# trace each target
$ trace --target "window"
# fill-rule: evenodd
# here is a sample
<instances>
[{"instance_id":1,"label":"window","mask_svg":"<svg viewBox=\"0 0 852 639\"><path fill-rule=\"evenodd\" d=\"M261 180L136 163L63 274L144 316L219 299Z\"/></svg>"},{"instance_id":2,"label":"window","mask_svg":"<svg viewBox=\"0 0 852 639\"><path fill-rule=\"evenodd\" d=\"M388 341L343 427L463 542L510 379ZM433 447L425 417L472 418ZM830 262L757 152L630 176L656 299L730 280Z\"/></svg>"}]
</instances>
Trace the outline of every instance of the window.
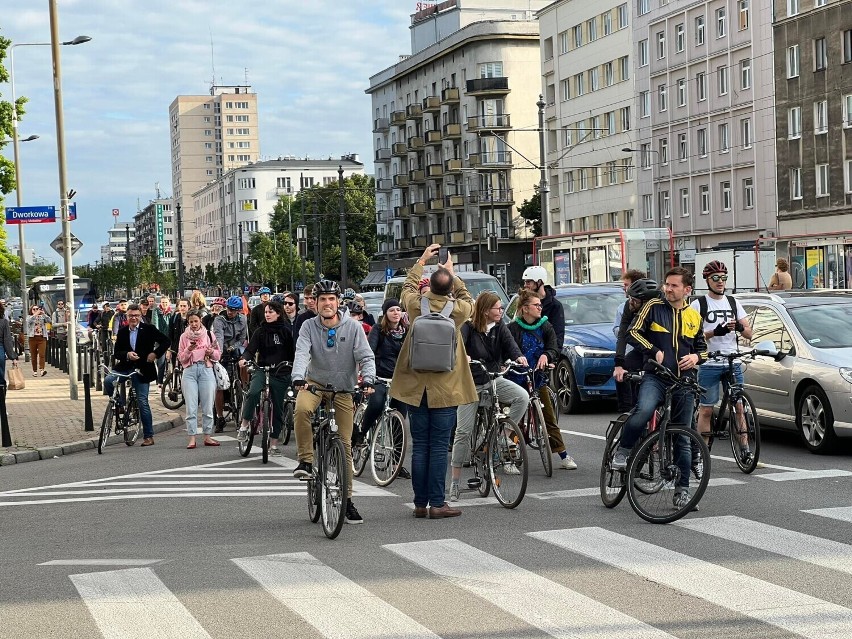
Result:
<instances>
[{"instance_id":1,"label":"window","mask_svg":"<svg viewBox=\"0 0 852 639\"><path fill-rule=\"evenodd\" d=\"M609 87L614 84L614 77L613 62L608 62L603 65L604 71L604 78L605 86Z\"/></svg>"},{"instance_id":2,"label":"window","mask_svg":"<svg viewBox=\"0 0 852 639\"><path fill-rule=\"evenodd\" d=\"M677 53L683 52L684 50L685 32L684 25L685 24L681 23L676 25L675 30L675 49Z\"/></svg>"},{"instance_id":3,"label":"window","mask_svg":"<svg viewBox=\"0 0 852 639\"><path fill-rule=\"evenodd\" d=\"M209 156L205 156L205 162L208 163L212 163L213 161L213 156L211 155L207 155Z\"/></svg>"},{"instance_id":4,"label":"window","mask_svg":"<svg viewBox=\"0 0 852 639\"><path fill-rule=\"evenodd\" d=\"M742 144L743 148L751 148L753 143L752 126L751 118L745 118L740 120L740 128Z\"/></svg>"},{"instance_id":5,"label":"window","mask_svg":"<svg viewBox=\"0 0 852 639\"><path fill-rule=\"evenodd\" d=\"M799 0L787 0L787 16L793 16L799 14Z\"/></svg>"},{"instance_id":6,"label":"window","mask_svg":"<svg viewBox=\"0 0 852 639\"><path fill-rule=\"evenodd\" d=\"M236 131L236 135L249 135L249 129L247 128L237 128Z\"/></svg>"},{"instance_id":7,"label":"window","mask_svg":"<svg viewBox=\"0 0 852 639\"><path fill-rule=\"evenodd\" d=\"M716 28L717 38L725 37L727 30L727 23L726 9L727 8L723 7L716 10Z\"/></svg>"},{"instance_id":8,"label":"window","mask_svg":"<svg viewBox=\"0 0 852 639\"><path fill-rule=\"evenodd\" d=\"M212 150L213 146L213 143L209 142L205 143L204 144L204 148L207 150Z\"/></svg>"},{"instance_id":9,"label":"window","mask_svg":"<svg viewBox=\"0 0 852 639\"><path fill-rule=\"evenodd\" d=\"M719 136L719 145L720 153L725 153L729 152L730 148L730 138L729 123L723 123L718 126Z\"/></svg>"},{"instance_id":10,"label":"window","mask_svg":"<svg viewBox=\"0 0 852 639\"><path fill-rule=\"evenodd\" d=\"M237 161L240 162L247 162L251 161L251 156L249 155L237 155Z\"/></svg>"},{"instance_id":11,"label":"window","mask_svg":"<svg viewBox=\"0 0 852 639\"><path fill-rule=\"evenodd\" d=\"M791 78L799 76L799 45L794 45L787 48L787 78Z\"/></svg>"},{"instance_id":12,"label":"window","mask_svg":"<svg viewBox=\"0 0 852 639\"><path fill-rule=\"evenodd\" d=\"M574 171L568 171L565 175L566 193L574 193L575 189L574 176Z\"/></svg>"},{"instance_id":13,"label":"window","mask_svg":"<svg viewBox=\"0 0 852 639\"><path fill-rule=\"evenodd\" d=\"M637 0L637 12L639 16L646 14L650 11L650 0Z\"/></svg>"},{"instance_id":14,"label":"window","mask_svg":"<svg viewBox=\"0 0 852 639\"><path fill-rule=\"evenodd\" d=\"M705 41L705 18L702 14L701 16L696 17L695 22L696 42L696 46L700 46L704 45Z\"/></svg>"},{"instance_id":15,"label":"window","mask_svg":"<svg viewBox=\"0 0 852 639\"><path fill-rule=\"evenodd\" d=\"M609 184L612 185L618 184L617 183L618 174L615 161L607 162L607 168Z\"/></svg>"},{"instance_id":16,"label":"window","mask_svg":"<svg viewBox=\"0 0 852 639\"><path fill-rule=\"evenodd\" d=\"M686 104L686 80L682 78L677 80L677 99L679 107L684 107Z\"/></svg>"},{"instance_id":17,"label":"window","mask_svg":"<svg viewBox=\"0 0 852 639\"><path fill-rule=\"evenodd\" d=\"M827 4L827 0L815 0L815 7L821 7L826 5Z\"/></svg>"},{"instance_id":18,"label":"window","mask_svg":"<svg viewBox=\"0 0 852 639\"><path fill-rule=\"evenodd\" d=\"M239 200L239 207L241 211L250 211L257 210L257 199L252 199L250 200Z\"/></svg>"},{"instance_id":19,"label":"window","mask_svg":"<svg viewBox=\"0 0 852 639\"><path fill-rule=\"evenodd\" d=\"M696 75L696 80L697 100L700 102L706 100L707 95L706 86L706 72L701 72Z\"/></svg>"},{"instance_id":20,"label":"window","mask_svg":"<svg viewBox=\"0 0 852 639\"><path fill-rule=\"evenodd\" d=\"M629 79L630 73L629 56L623 56L619 59L620 79L623 81Z\"/></svg>"},{"instance_id":21,"label":"window","mask_svg":"<svg viewBox=\"0 0 852 639\"><path fill-rule=\"evenodd\" d=\"M801 167L794 167L790 169L790 196L792 200L798 200L802 199L802 192L801 171Z\"/></svg>"},{"instance_id":22,"label":"window","mask_svg":"<svg viewBox=\"0 0 852 639\"><path fill-rule=\"evenodd\" d=\"M844 30L842 36L842 48L843 62L846 63L852 62L852 30Z\"/></svg>"},{"instance_id":23,"label":"window","mask_svg":"<svg viewBox=\"0 0 852 639\"><path fill-rule=\"evenodd\" d=\"M562 101L566 101L571 99L570 84L570 79L563 79L560 83L560 92Z\"/></svg>"},{"instance_id":24,"label":"window","mask_svg":"<svg viewBox=\"0 0 852 639\"><path fill-rule=\"evenodd\" d=\"M567 148L573 145L573 132L569 127L564 130L564 143Z\"/></svg>"},{"instance_id":25,"label":"window","mask_svg":"<svg viewBox=\"0 0 852 639\"><path fill-rule=\"evenodd\" d=\"M742 180L743 190L743 205L745 209L749 209L754 208L755 203L754 186L754 182L753 178L745 178Z\"/></svg>"},{"instance_id":26,"label":"window","mask_svg":"<svg viewBox=\"0 0 852 639\"><path fill-rule=\"evenodd\" d=\"M589 77L589 85L590 91L595 91L599 89L599 71L598 67L594 67L588 71Z\"/></svg>"},{"instance_id":27,"label":"window","mask_svg":"<svg viewBox=\"0 0 852 639\"><path fill-rule=\"evenodd\" d=\"M707 154L707 128L701 128L696 130L697 137L698 155L701 157L705 157Z\"/></svg>"},{"instance_id":28,"label":"window","mask_svg":"<svg viewBox=\"0 0 852 639\"><path fill-rule=\"evenodd\" d=\"M665 112L667 109L667 86L664 84L658 86L659 108L659 112Z\"/></svg>"},{"instance_id":29,"label":"window","mask_svg":"<svg viewBox=\"0 0 852 639\"><path fill-rule=\"evenodd\" d=\"M717 72L719 93L720 96L726 95L728 92L729 83L728 78L728 66L722 66L717 68Z\"/></svg>"},{"instance_id":30,"label":"window","mask_svg":"<svg viewBox=\"0 0 852 639\"><path fill-rule=\"evenodd\" d=\"M852 126L852 95L846 95L843 99L842 107L843 115L843 126L847 128Z\"/></svg>"},{"instance_id":31,"label":"window","mask_svg":"<svg viewBox=\"0 0 852 639\"><path fill-rule=\"evenodd\" d=\"M566 30L559 34L560 48L560 54L566 54L569 50L569 32Z\"/></svg>"},{"instance_id":32,"label":"window","mask_svg":"<svg viewBox=\"0 0 852 639\"><path fill-rule=\"evenodd\" d=\"M829 164L818 164L816 167L816 197L825 197L829 195Z\"/></svg>"},{"instance_id":33,"label":"window","mask_svg":"<svg viewBox=\"0 0 852 639\"><path fill-rule=\"evenodd\" d=\"M640 117L648 117L650 114L650 91L641 91L640 94Z\"/></svg>"},{"instance_id":34,"label":"window","mask_svg":"<svg viewBox=\"0 0 852 639\"><path fill-rule=\"evenodd\" d=\"M621 29L627 27L629 23L628 20L628 8L627 3L617 6L618 18L618 28ZM645 14L648 10L647 5L649 0L644 0L646 5L646 9Z\"/></svg>"},{"instance_id":35,"label":"window","mask_svg":"<svg viewBox=\"0 0 852 639\"><path fill-rule=\"evenodd\" d=\"M678 133L678 159L681 161L686 161L688 158L688 150L687 133Z\"/></svg>"},{"instance_id":36,"label":"window","mask_svg":"<svg viewBox=\"0 0 852 639\"><path fill-rule=\"evenodd\" d=\"M844 184L845 192L848 193L852 192L852 160L844 160Z\"/></svg>"},{"instance_id":37,"label":"window","mask_svg":"<svg viewBox=\"0 0 852 639\"><path fill-rule=\"evenodd\" d=\"M650 143L644 143L640 145L640 164L642 169L646 170L650 169L651 165L651 161L650 157L651 153L650 147L651 147Z\"/></svg>"},{"instance_id":38,"label":"window","mask_svg":"<svg viewBox=\"0 0 852 639\"><path fill-rule=\"evenodd\" d=\"M597 38L597 18L592 18L586 22L587 31L588 37L588 41L591 42L595 41Z\"/></svg>"},{"instance_id":39,"label":"window","mask_svg":"<svg viewBox=\"0 0 852 639\"><path fill-rule=\"evenodd\" d=\"M651 194L646 194L642 196L642 201L643 219L646 221L653 221L654 218L653 213L653 198Z\"/></svg>"},{"instance_id":40,"label":"window","mask_svg":"<svg viewBox=\"0 0 852 639\"><path fill-rule=\"evenodd\" d=\"M638 47L638 56L639 66L643 67L648 65L648 56L649 52L647 39L639 40Z\"/></svg>"},{"instance_id":41,"label":"window","mask_svg":"<svg viewBox=\"0 0 852 639\"><path fill-rule=\"evenodd\" d=\"M739 30L745 30L749 28L749 0L739 0L738 4L739 14Z\"/></svg>"},{"instance_id":42,"label":"window","mask_svg":"<svg viewBox=\"0 0 852 639\"><path fill-rule=\"evenodd\" d=\"M827 63L827 54L826 41L824 37L814 39L814 59L815 71L820 71L825 70Z\"/></svg>"},{"instance_id":43,"label":"window","mask_svg":"<svg viewBox=\"0 0 852 639\"><path fill-rule=\"evenodd\" d=\"M593 137L596 139L602 137L602 129L601 125L600 116L594 116L591 121L591 127L593 130Z\"/></svg>"},{"instance_id":44,"label":"window","mask_svg":"<svg viewBox=\"0 0 852 639\"><path fill-rule=\"evenodd\" d=\"M585 94L585 77L583 73L580 73L574 76L575 84L575 95L579 97Z\"/></svg>"},{"instance_id":45,"label":"window","mask_svg":"<svg viewBox=\"0 0 852 639\"><path fill-rule=\"evenodd\" d=\"M606 135L615 135L616 129L615 112L611 111L604 115L605 121Z\"/></svg>"},{"instance_id":46,"label":"window","mask_svg":"<svg viewBox=\"0 0 852 639\"><path fill-rule=\"evenodd\" d=\"M700 214L709 214L710 210L710 193L708 185L701 185L699 192L699 198Z\"/></svg>"},{"instance_id":47,"label":"window","mask_svg":"<svg viewBox=\"0 0 852 639\"><path fill-rule=\"evenodd\" d=\"M632 158L627 158L623 160L624 181L629 182L633 180L633 162Z\"/></svg>"},{"instance_id":48,"label":"window","mask_svg":"<svg viewBox=\"0 0 852 639\"><path fill-rule=\"evenodd\" d=\"M602 14L601 18L602 22L602 30L604 36L611 34L612 30L611 12L607 11L606 13Z\"/></svg>"},{"instance_id":49,"label":"window","mask_svg":"<svg viewBox=\"0 0 852 639\"><path fill-rule=\"evenodd\" d=\"M658 158L661 165L668 165L668 138L661 138L659 141L659 148L658 152L659 158Z\"/></svg>"},{"instance_id":50,"label":"window","mask_svg":"<svg viewBox=\"0 0 852 639\"><path fill-rule=\"evenodd\" d=\"M720 186L721 188L721 206L723 211L730 211L732 208L732 200L731 185L730 181L723 181Z\"/></svg>"},{"instance_id":51,"label":"window","mask_svg":"<svg viewBox=\"0 0 852 639\"><path fill-rule=\"evenodd\" d=\"M587 169L579 169L579 187L581 191L588 189L587 174Z\"/></svg>"},{"instance_id":52,"label":"window","mask_svg":"<svg viewBox=\"0 0 852 639\"><path fill-rule=\"evenodd\" d=\"M208 136L212 136L212 130L210 129L205 129L204 131L204 135L210 137Z\"/></svg>"},{"instance_id":53,"label":"window","mask_svg":"<svg viewBox=\"0 0 852 639\"><path fill-rule=\"evenodd\" d=\"M583 44L583 32L582 25L577 25L573 27L573 44L574 48L580 48Z\"/></svg>"},{"instance_id":54,"label":"window","mask_svg":"<svg viewBox=\"0 0 852 639\"><path fill-rule=\"evenodd\" d=\"M680 215L683 217L689 217L689 192L688 188L680 188Z\"/></svg>"},{"instance_id":55,"label":"window","mask_svg":"<svg viewBox=\"0 0 852 639\"><path fill-rule=\"evenodd\" d=\"M820 134L827 133L828 127L828 121L827 100L823 100L814 103L814 130L815 134Z\"/></svg>"},{"instance_id":56,"label":"window","mask_svg":"<svg viewBox=\"0 0 852 639\"><path fill-rule=\"evenodd\" d=\"M666 50L665 31L657 32L657 39L656 37L657 47L657 59L664 59L666 54Z\"/></svg>"},{"instance_id":57,"label":"window","mask_svg":"<svg viewBox=\"0 0 852 639\"><path fill-rule=\"evenodd\" d=\"M801 137L801 107L794 107L788 110L788 139L795 139Z\"/></svg>"},{"instance_id":58,"label":"window","mask_svg":"<svg viewBox=\"0 0 852 639\"><path fill-rule=\"evenodd\" d=\"M601 185L601 171L600 167L591 168L593 180L593 188L599 188Z\"/></svg>"},{"instance_id":59,"label":"window","mask_svg":"<svg viewBox=\"0 0 852 639\"><path fill-rule=\"evenodd\" d=\"M659 192L659 196L658 209L660 212L663 219L667 219L671 217L670 206L670 201L669 192L666 190Z\"/></svg>"},{"instance_id":60,"label":"window","mask_svg":"<svg viewBox=\"0 0 852 639\"><path fill-rule=\"evenodd\" d=\"M747 58L740 61L741 89L745 90L751 87L751 58Z\"/></svg>"},{"instance_id":61,"label":"window","mask_svg":"<svg viewBox=\"0 0 852 639\"><path fill-rule=\"evenodd\" d=\"M247 141L245 142L237 142L236 147L242 149L247 149L251 147L251 143Z\"/></svg>"},{"instance_id":62,"label":"window","mask_svg":"<svg viewBox=\"0 0 852 639\"><path fill-rule=\"evenodd\" d=\"M620 109L621 120L621 130L626 131L630 130L630 107L628 106Z\"/></svg>"}]
</instances>

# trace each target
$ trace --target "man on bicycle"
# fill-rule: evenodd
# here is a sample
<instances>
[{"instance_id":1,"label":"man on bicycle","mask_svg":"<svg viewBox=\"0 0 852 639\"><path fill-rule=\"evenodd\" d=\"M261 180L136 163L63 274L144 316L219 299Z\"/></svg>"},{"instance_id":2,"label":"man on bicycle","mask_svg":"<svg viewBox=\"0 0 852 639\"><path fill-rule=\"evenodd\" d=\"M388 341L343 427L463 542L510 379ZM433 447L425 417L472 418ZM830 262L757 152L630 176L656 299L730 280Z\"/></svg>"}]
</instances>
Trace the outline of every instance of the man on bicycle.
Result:
<instances>
[{"instance_id":1,"label":"man on bicycle","mask_svg":"<svg viewBox=\"0 0 852 639\"><path fill-rule=\"evenodd\" d=\"M719 352L725 355L738 351L737 333L749 340L752 336L752 331L745 311L738 301L731 295L725 295L728 272L725 264L717 260L713 260L704 267L702 275L708 285L708 294L693 301L691 307L701 315L703 322L703 332L710 352ZM707 390L700 397L698 421L698 431L707 442L709 437L711 413L720 396L719 391L723 376L728 372L727 364L722 361L710 361L699 370L698 383ZM747 461L751 453L747 437L740 444L742 459ZM740 362L734 362L734 378L738 384L743 384L743 375ZM742 404L736 406L737 419L744 432L745 428Z\"/></svg>"},{"instance_id":2,"label":"man on bicycle","mask_svg":"<svg viewBox=\"0 0 852 639\"><path fill-rule=\"evenodd\" d=\"M246 319L242 312L243 308L242 298L238 296L232 296L227 299L225 312L215 317L212 326L211 330L222 350L221 364L225 365L229 363L238 361L248 342L248 337ZM217 422L215 428L216 434L224 431L225 422L224 415L224 391L216 389L216 404ZM247 381L247 376L244 369L239 369L244 385ZM234 419L238 419L235 414Z\"/></svg>"},{"instance_id":3,"label":"man on bicycle","mask_svg":"<svg viewBox=\"0 0 852 639\"><path fill-rule=\"evenodd\" d=\"M646 360L652 360L666 368L675 376L693 375L695 368L706 360L707 350L699 313L686 304L694 282L692 273L682 267L674 267L666 273L664 287L665 299L650 299L639 310L628 332L628 342L642 352ZM612 469L625 470L632 448L656 409L664 400L668 384L652 365L646 363L644 379L639 389L637 406L624 424L619 447L614 456ZM688 442L679 441L676 452L681 473L673 500L676 508L683 508L689 501L689 480L691 464L691 452ZM687 389L679 389L673 395L671 419L672 423L690 427L692 423L694 401Z\"/></svg>"},{"instance_id":4,"label":"man on bicycle","mask_svg":"<svg viewBox=\"0 0 852 639\"><path fill-rule=\"evenodd\" d=\"M298 390L294 420L299 463L292 476L304 480L311 478L313 459L313 443L311 419L323 398L323 393L316 394L305 391L305 384L323 387L329 385L340 391L350 391L357 385L359 370L362 377L365 395L372 394L376 371L374 355L360 322L354 321L340 305L341 290L336 281L322 280L314 285L313 293L317 301L317 317L311 318L302 325L296 347L295 360L292 371L293 386ZM346 524L361 524L363 520L351 500L352 455L351 446L354 407L351 395L345 392L334 397L338 431L346 452L346 460L350 470L347 489Z\"/></svg>"}]
</instances>

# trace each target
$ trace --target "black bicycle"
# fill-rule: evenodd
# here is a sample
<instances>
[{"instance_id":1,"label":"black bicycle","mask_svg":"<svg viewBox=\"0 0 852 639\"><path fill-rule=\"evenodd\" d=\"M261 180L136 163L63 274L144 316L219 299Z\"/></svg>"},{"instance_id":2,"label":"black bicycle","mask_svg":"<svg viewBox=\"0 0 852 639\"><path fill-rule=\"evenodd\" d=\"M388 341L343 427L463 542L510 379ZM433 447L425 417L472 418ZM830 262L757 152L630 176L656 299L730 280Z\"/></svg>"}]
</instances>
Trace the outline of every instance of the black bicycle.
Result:
<instances>
[{"instance_id":1,"label":"black bicycle","mask_svg":"<svg viewBox=\"0 0 852 639\"><path fill-rule=\"evenodd\" d=\"M239 452L242 457L246 457L250 454L255 436L260 435L262 458L262 463L268 463L274 409L270 391L270 376L275 373L283 367L292 367L292 363L284 361L272 366L261 366L252 362L248 362L246 367L250 373L257 369L264 372L265 378L259 404L251 420L250 425L243 438L238 438Z\"/></svg>"},{"instance_id":2,"label":"black bicycle","mask_svg":"<svg viewBox=\"0 0 852 639\"><path fill-rule=\"evenodd\" d=\"M527 389L530 395L530 402L521 428L525 435L527 444L530 449L539 451L546 476L551 478L553 470L552 450L544 419L541 393L548 393L558 425L558 402L556 395L548 385L542 386L540 390L535 388L535 371L532 367L525 371L527 379Z\"/></svg>"},{"instance_id":3,"label":"black bicycle","mask_svg":"<svg viewBox=\"0 0 852 639\"><path fill-rule=\"evenodd\" d=\"M101 424L97 446L98 454L102 454L109 441L110 433L114 431L116 435L123 434L124 442L127 446L133 446L136 442L142 429L138 401L135 390L129 380L140 373L135 370L128 373L123 373L111 370L107 366L101 365L106 373L117 377L113 392L108 401ZM126 398L122 406L121 397Z\"/></svg>"},{"instance_id":4,"label":"black bicycle","mask_svg":"<svg viewBox=\"0 0 852 639\"><path fill-rule=\"evenodd\" d=\"M224 391L225 395L224 397L225 403L223 414L225 421L232 421L239 426L241 418L242 406L246 389L242 381L241 374L241 370L239 366L239 356L231 354L227 357L227 361L223 363L229 376L230 386L228 390Z\"/></svg>"},{"instance_id":5,"label":"black bicycle","mask_svg":"<svg viewBox=\"0 0 852 639\"><path fill-rule=\"evenodd\" d=\"M375 426L366 433L360 444L352 446L354 476L359 477L365 469L369 460L373 478L376 484L383 487L388 486L398 475L403 464L407 448L407 434L403 416L399 411L391 407L390 379L376 377L376 383L387 386L384 406ZM365 411L370 397L365 395L355 408L353 431L361 428Z\"/></svg>"},{"instance_id":6,"label":"black bicycle","mask_svg":"<svg viewBox=\"0 0 852 639\"><path fill-rule=\"evenodd\" d=\"M165 408L172 410L178 410L185 402L182 391L182 377L183 367L177 359L176 352L166 364L166 369L161 390L161 401Z\"/></svg>"}]
</instances>

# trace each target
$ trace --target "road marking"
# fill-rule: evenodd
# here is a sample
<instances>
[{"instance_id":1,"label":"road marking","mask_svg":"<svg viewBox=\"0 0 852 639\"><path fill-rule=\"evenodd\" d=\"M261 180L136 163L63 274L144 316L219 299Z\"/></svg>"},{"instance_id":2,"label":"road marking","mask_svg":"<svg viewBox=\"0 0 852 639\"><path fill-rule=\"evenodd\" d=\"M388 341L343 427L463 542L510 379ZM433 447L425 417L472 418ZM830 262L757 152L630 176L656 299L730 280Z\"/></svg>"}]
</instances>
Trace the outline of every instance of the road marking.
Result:
<instances>
[{"instance_id":1,"label":"road marking","mask_svg":"<svg viewBox=\"0 0 852 639\"><path fill-rule=\"evenodd\" d=\"M612 566L744 615L811 639L848 639L852 622L852 610L847 608L655 545L596 527L526 533L530 536Z\"/></svg>"},{"instance_id":2,"label":"road marking","mask_svg":"<svg viewBox=\"0 0 852 639\"><path fill-rule=\"evenodd\" d=\"M594 638L629 637L633 639L649 639L672 638L672 636L568 588L455 539L384 545L383 547L416 565L483 599L553 637L590 639Z\"/></svg>"},{"instance_id":3,"label":"road marking","mask_svg":"<svg viewBox=\"0 0 852 639\"><path fill-rule=\"evenodd\" d=\"M211 639L209 635L199 623L150 568L134 568L123 570L70 575L72 581L105 639L148 639L152 637L180 637L184 639Z\"/></svg>"},{"instance_id":4,"label":"road marking","mask_svg":"<svg viewBox=\"0 0 852 639\"><path fill-rule=\"evenodd\" d=\"M600 494L600 490L599 486L594 488L568 489L569 490L550 491L539 493L530 493L526 496L536 499L543 500L558 499L578 497L599 496Z\"/></svg>"},{"instance_id":5,"label":"road marking","mask_svg":"<svg viewBox=\"0 0 852 639\"><path fill-rule=\"evenodd\" d=\"M852 507L838 507L834 508L810 509L801 511L806 513L828 518L849 522L852 522Z\"/></svg>"},{"instance_id":6,"label":"road marking","mask_svg":"<svg viewBox=\"0 0 852 639\"><path fill-rule=\"evenodd\" d=\"M675 525L801 561L846 573L852 574L852 546L842 543L734 516L720 516L678 521Z\"/></svg>"},{"instance_id":7,"label":"road marking","mask_svg":"<svg viewBox=\"0 0 852 639\"><path fill-rule=\"evenodd\" d=\"M137 559L127 558L125 559L71 559L53 560L37 564L39 566L144 566L156 564L164 561L160 559Z\"/></svg>"},{"instance_id":8,"label":"road marking","mask_svg":"<svg viewBox=\"0 0 852 639\"><path fill-rule=\"evenodd\" d=\"M788 472L764 474L754 475L757 477L773 481L795 481L836 477L843 477L852 476L852 471L836 469L826 469L822 470L797 470L792 472Z\"/></svg>"},{"instance_id":9,"label":"road marking","mask_svg":"<svg viewBox=\"0 0 852 639\"><path fill-rule=\"evenodd\" d=\"M361 586L321 562L308 553L300 552L247 558L231 559L235 564L263 587L266 592L299 615L325 637L331 639L364 639L376 637L439 639L437 635Z\"/></svg>"}]
</instances>

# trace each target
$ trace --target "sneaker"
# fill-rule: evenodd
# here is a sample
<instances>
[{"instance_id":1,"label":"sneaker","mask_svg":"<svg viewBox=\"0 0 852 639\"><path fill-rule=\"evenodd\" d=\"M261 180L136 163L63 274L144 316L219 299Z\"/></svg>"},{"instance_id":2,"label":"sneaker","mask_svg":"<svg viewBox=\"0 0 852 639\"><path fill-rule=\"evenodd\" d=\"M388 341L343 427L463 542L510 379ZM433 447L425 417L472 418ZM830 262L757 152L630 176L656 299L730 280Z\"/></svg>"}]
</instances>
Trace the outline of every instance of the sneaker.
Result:
<instances>
[{"instance_id":1,"label":"sneaker","mask_svg":"<svg viewBox=\"0 0 852 639\"><path fill-rule=\"evenodd\" d=\"M40 373L42 377L47 375L47 371L44 369L43 368L40 372Z\"/></svg>"},{"instance_id":2,"label":"sneaker","mask_svg":"<svg viewBox=\"0 0 852 639\"><path fill-rule=\"evenodd\" d=\"M521 474L519 470L514 463L510 462L505 462L503 465L503 469L506 475L519 475Z\"/></svg>"},{"instance_id":3,"label":"sneaker","mask_svg":"<svg viewBox=\"0 0 852 639\"><path fill-rule=\"evenodd\" d=\"M613 470L626 470L627 464L627 453L620 449L618 449L615 454L612 460L611 466Z\"/></svg>"},{"instance_id":4,"label":"sneaker","mask_svg":"<svg viewBox=\"0 0 852 639\"><path fill-rule=\"evenodd\" d=\"M302 480L307 480L311 478L312 474L312 464L305 462L300 461L296 467L293 472L293 477Z\"/></svg>"},{"instance_id":5,"label":"sneaker","mask_svg":"<svg viewBox=\"0 0 852 639\"><path fill-rule=\"evenodd\" d=\"M241 442L247 441L248 437L248 428L240 428L237 433L237 437L238 441L243 441ZM222 432L217 430L216 430L215 432Z\"/></svg>"},{"instance_id":6,"label":"sneaker","mask_svg":"<svg viewBox=\"0 0 852 639\"><path fill-rule=\"evenodd\" d=\"M690 494L688 490L685 489L675 493L673 497L673 504L676 509L681 509L687 506L689 502L690 498Z\"/></svg>"},{"instance_id":7,"label":"sneaker","mask_svg":"<svg viewBox=\"0 0 852 639\"><path fill-rule=\"evenodd\" d=\"M38 377L39 375L39 373L37 372L33 372L32 376L34 377Z\"/></svg>"},{"instance_id":8,"label":"sneaker","mask_svg":"<svg viewBox=\"0 0 852 639\"><path fill-rule=\"evenodd\" d=\"M363 523L363 518L358 512L353 503L351 499L347 499L346 511L345 516L345 523L355 525Z\"/></svg>"},{"instance_id":9,"label":"sneaker","mask_svg":"<svg viewBox=\"0 0 852 639\"><path fill-rule=\"evenodd\" d=\"M409 471L404 467L400 467L397 477L397 478L410 480L411 479L411 475Z\"/></svg>"},{"instance_id":10,"label":"sneaker","mask_svg":"<svg viewBox=\"0 0 852 639\"><path fill-rule=\"evenodd\" d=\"M460 500L460 489L458 483L452 482L450 490L450 501L453 502Z\"/></svg>"},{"instance_id":11,"label":"sneaker","mask_svg":"<svg viewBox=\"0 0 852 639\"><path fill-rule=\"evenodd\" d=\"M354 448L362 445L364 441L364 434L358 430L353 431L351 443L351 446Z\"/></svg>"},{"instance_id":12,"label":"sneaker","mask_svg":"<svg viewBox=\"0 0 852 639\"><path fill-rule=\"evenodd\" d=\"M218 417L216 420L216 425L213 433L220 433L224 432L226 421L224 417Z\"/></svg>"},{"instance_id":13,"label":"sneaker","mask_svg":"<svg viewBox=\"0 0 852 639\"><path fill-rule=\"evenodd\" d=\"M698 480L702 479L703 473L703 460L699 459L694 459L691 467L693 476Z\"/></svg>"},{"instance_id":14,"label":"sneaker","mask_svg":"<svg viewBox=\"0 0 852 639\"><path fill-rule=\"evenodd\" d=\"M561 460L558 466L560 469L571 470L577 469L578 467L576 463L570 455L565 458Z\"/></svg>"},{"instance_id":15,"label":"sneaker","mask_svg":"<svg viewBox=\"0 0 852 639\"><path fill-rule=\"evenodd\" d=\"M283 457L283 453L281 451L277 446L273 446L270 450L269 455L275 457Z\"/></svg>"}]
</instances>

